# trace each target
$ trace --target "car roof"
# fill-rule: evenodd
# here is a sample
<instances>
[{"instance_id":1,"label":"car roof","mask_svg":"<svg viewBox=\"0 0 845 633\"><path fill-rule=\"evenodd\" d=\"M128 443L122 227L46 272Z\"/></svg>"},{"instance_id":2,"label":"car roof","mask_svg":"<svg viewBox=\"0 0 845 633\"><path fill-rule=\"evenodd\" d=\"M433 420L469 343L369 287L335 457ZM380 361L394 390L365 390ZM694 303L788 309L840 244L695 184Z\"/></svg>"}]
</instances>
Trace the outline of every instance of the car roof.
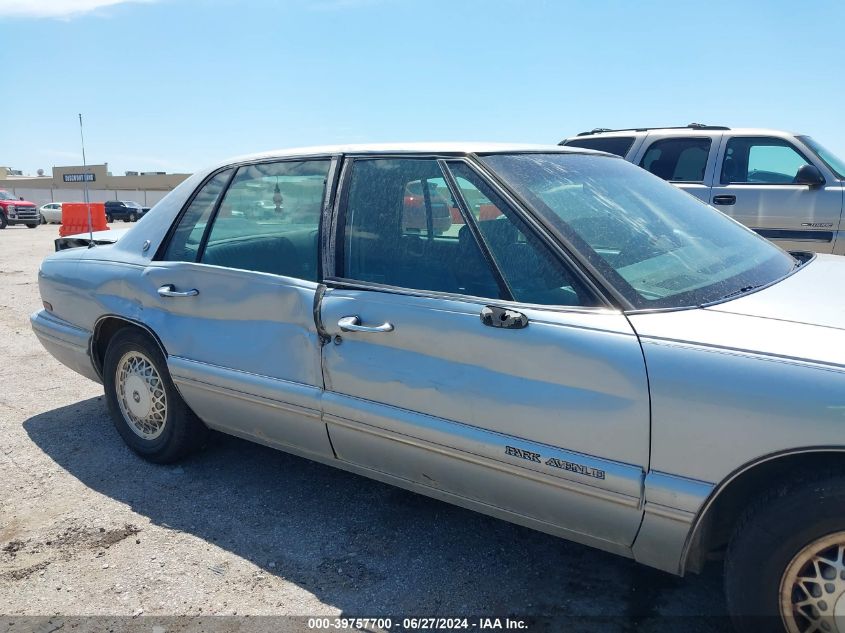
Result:
<instances>
[{"instance_id":1,"label":"car roof","mask_svg":"<svg viewBox=\"0 0 845 633\"><path fill-rule=\"evenodd\" d=\"M621 130L612 130L587 132L565 138L564 141L571 141L579 138L643 136L654 133L669 136L702 136L714 133L723 133L728 132L732 135L745 136L772 136L781 137L786 136L793 137L799 135L788 131L764 128L731 128L715 126L708 127L686 127L676 128L672 127L662 128L658 127L650 128L640 128Z\"/></svg>"},{"instance_id":2,"label":"car roof","mask_svg":"<svg viewBox=\"0 0 845 633\"><path fill-rule=\"evenodd\" d=\"M603 153L579 148L565 148L557 145L474 142L434 142L430 143L391 143L369 144L345 144L303 147L277 150L237 156L220 163L220 166L235 163L277 158L320 156L343 154L445 154L464 155L478 153L538 152Z\"/></svg>"}]
</instances>

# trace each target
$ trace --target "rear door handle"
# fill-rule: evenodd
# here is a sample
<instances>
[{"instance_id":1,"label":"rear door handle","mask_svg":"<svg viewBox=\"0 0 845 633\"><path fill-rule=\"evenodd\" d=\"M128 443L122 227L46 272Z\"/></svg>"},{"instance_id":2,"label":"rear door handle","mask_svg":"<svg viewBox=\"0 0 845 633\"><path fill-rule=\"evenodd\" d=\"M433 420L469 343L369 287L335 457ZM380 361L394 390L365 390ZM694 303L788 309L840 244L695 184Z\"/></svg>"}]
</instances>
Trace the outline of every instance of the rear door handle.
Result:
<instances>
[{"instance_id":1,"label":"rear door handle","mask_svg":"<svg viewBox=\"0 0 845 633\"><path fill-rule=\"evenodd\" d=\"M480 313L481 321L485 326L509 329L521 329L527 327L529 322L528 318L522 313L517 311L495 306L485 306Z\"/></svg>"},{"instance_id":2,"label":"rear door handle","mask_svg":"<svg viewBox=\"0 0 845 633\"><path fill-rule=\"evenodd\" d=\"M735 204L736 200L736 195L718 195L713 197L712 202L717 205L731 205Z\"/></svg>"},{"instance_id":3,"label":"rear door handle","mask_svg":"<svg viewBox=\"0 0 845 633\"><path fill-rule=\"evenodd\" d=\"M174 284L167 284L158 288L157 293L163 297L190 297L198 295L199 291L196 289L192 289L185 291L176 291Z\"/></svg>"},{"instance_id":4,"label":"rear door handle","mask_svg":"<svg viewBox=\"0 0 845 633\"><path fill-rule=\"evenodd\" d=\"M384 333L393 331L394 327L391 323L387 322L377 326L366 326L360 325L360 320L358 316L347 316L341 318L337 323L342 332L357 332L380 333Z\"/></svg>"}]
</instances>

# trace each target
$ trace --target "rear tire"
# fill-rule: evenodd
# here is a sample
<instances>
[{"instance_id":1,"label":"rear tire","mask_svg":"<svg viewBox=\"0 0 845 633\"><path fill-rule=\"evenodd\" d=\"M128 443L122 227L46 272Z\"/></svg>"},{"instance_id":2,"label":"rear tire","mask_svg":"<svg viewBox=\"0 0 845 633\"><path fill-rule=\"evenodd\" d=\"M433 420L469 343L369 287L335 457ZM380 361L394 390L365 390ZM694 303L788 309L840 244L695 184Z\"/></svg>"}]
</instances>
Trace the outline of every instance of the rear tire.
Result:
<instances>
[{"instance_id":1,"label":"rear tire","mask_svg":"<svg viewBox=\"0 0 845 633\"><path fill-rule=\"evenodd\" d=\"M782 486L763 498L746 512L728 547L725 566L725 585L728 607L738 631L803 633L819 626L819 630L831 633L845 633L845 505L845 476L833 475L825 478Z\"/></svg>"},{"instance_id":2,"label":"rear tire","mask_svg":"<svg viewBox=\"0 0 845 633\"><path fill-rule=\"evenodd\" d=\"M129 326L117 332L109 344L103 364L103 380L109 412L120 435L129 447L146 460L157 463L169 463L179 460L202 446L207 436L207 428L190 409L181 397L170 376L165 359L157 344L144 333Z\"/></svg>"}]
</instances>

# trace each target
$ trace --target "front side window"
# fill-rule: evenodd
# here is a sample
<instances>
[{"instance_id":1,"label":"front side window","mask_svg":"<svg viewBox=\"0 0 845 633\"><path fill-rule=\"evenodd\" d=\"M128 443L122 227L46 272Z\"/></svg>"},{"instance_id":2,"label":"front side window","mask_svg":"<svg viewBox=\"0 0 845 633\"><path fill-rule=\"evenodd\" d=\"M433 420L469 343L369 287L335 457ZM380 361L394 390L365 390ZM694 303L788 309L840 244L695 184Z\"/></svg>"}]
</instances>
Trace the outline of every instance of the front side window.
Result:
<instances>
[{"instance_id":1,"label":"front side window","mask_svg":"<svg viewBox=\"0 0 845 633\"><path fill-rule=\"evenodd\" d=\"M181 216L175 229L172 234L162 259L170 261L181 261L192 262L196 261L200 244L209 219L220 195L232 174L233 169L226 169L216 174L201 187ZM116 201L110 201L105 204L110 207L115 205Z\"/></svg>"},{"instance_id":2,"label":"front side window","mask_svg":"<svg viewBox=\"0 0 845 633\"><path fill-rule=\"evenodd\" d=\"M488 297L503 298L501 289L483 254L466 225L452 222L453 212L459 215L458 204L453 200L436 159L358 159L353 162L346 195L342 243L343 249L341 277L371 283L423 290Z\"/></svg>"},{"instance_id":3,"label":"front side window","mask_svg":"<svg viewBox=\"0 0 845 633\"><path fill-rule=\"evenodd\" d=\"M539 154L517 154L489 154L482 158L536 213L542 216L636 308L669 308L695 306L720 300L778 280L790 273L797 262L785 252L696 198L620 159L559 153Z\"/></svg>"},{"instance_id":4,"label":"front side window","mask_svg":"<svg viewBox=\"0 0 845 633\"><path fill-rule=\"evenodd\" d=\"M650 145L639 165L664 180L678 182L703 182L708 158L712 141L708 138L673 138L656 141Z\"/></svg>"},{"instance_id":5,"label":"front side window","mask_svg":"<svg viewBox=\"0 0 845 633\"><path fill-rule=\"evenodd\" d=\"M772 137L734 137L729 140L726 147L721 174L721 184L741 183L746 184L793 184L799 168L810 162L785 140Z\"/></svg>"},{"instance_id":6,"label":"front side window","mask_svg":"<svg viewBox=\"0 0 845 633\"><path fill-rule=\"evenodd\" d=\"M330 160L311 160L263 163L239 167L219 206L201 256L202 263L238 269L275 274L313 281L318 279L319 242L318 237L327 176L330 164Z\"/></svg>"},{"instance_id":7,"label":"front side window","mask_svg":"<svg viewBox=\"0 0 845 633\"><path fill-rule=\"evenodd\" d=\"M558 259L548 249L489 185L463 161L450 161L448 165L462 196L466 201L480 234L507 284L513 299L520 302L547 305L575 306L591 304L588 294Z\"/></svg>"}]
</instances>

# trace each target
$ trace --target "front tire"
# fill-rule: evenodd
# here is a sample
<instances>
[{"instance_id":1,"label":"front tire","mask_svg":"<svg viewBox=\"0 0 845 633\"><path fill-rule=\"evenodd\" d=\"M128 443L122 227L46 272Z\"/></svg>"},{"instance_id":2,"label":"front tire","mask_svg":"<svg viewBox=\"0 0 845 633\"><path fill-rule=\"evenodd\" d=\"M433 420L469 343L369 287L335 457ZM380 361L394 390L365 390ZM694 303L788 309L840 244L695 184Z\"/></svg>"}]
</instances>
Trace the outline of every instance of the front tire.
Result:
<instances>
[{"instance_id":1,"label":"front tire","mask_svg":"<svg viewBox=\"0 0 845 633\"><path fill-rule=\"evenodd\" d=\"M820 631L831 633L845 633L845 476L835 475L823 479L780 487L762 499L746 513L731 541L727 552L725 568L725 584L728 606L738 631L805 633Z\"/></svg>"},{"instance_id":2,"label":"front tire","mask_svg":"<svg viewBox=\"0 0 845 633\"><path fill-rule=\"evenodd\" d=\"M137 220L137 215L133 212L129 214L129 222L136 222Z\"/></svg>"},{"instance_id":3,"label":"front tire","mask_svg":"<svg viewBox=\"0 0 845 633\"><path fill-rule=\"evenodd\" d=\"M4 229L8 226L8 222L4 213L0 211L0 230Z\"/></svg>"},{"instance_id":4,"label":"front tire","mask_svg":"<svg viewBox=\"0 0 845 633\"><path fill-rule=\"evenodd\" d=\"M199 448L206 439L207 429L182 399L170 376L165 359L158 346L144 333L134 328L124 328L117 333L108 345L103 365L103 379L109 412L119 433L129 447L146 460L157 463L169 463L179 460Z\"/></svg>"},{"instance_id":5,"label":"front tire","mask_svg":"<svg viewBox=\"0 0 845 633\"><path fill-rule=\"evenodd\" d=\"M36 223L27 223L26 226L27 228L32 229L36 228L39 225Z\"/></svg>"}]
</instances>

